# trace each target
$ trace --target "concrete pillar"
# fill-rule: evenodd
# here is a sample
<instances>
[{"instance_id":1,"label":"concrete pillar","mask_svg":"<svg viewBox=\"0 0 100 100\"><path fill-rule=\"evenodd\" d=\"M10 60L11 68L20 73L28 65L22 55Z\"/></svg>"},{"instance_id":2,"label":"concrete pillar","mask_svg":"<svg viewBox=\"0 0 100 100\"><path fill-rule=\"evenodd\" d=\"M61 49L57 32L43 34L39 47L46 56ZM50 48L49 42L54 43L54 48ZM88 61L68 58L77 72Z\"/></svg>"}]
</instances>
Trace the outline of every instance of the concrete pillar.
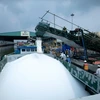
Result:
<instances>
[{"instance_id":1,"label":"concrete pillar","mask_svg":"<svg viewBox=\"0 0 100 100\"><path fill-rule=\"evenodd\" d=\"M37 50L38 53L43 53L42 48L42 42L41 38L37 38L36 42Z\"/></svg>"}]
</instances>

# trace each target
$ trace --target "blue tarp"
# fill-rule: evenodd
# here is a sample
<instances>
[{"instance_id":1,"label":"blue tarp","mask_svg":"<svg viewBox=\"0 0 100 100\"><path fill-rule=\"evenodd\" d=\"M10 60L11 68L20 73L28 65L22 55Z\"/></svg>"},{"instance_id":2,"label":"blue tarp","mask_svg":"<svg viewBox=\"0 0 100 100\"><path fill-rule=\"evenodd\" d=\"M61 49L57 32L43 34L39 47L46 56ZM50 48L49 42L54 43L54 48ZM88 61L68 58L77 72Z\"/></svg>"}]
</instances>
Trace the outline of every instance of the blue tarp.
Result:
<instances>
[{"instance_id":1,"label":"blue tarp","mask_svg":"<svg viewBox=\"0 0 100 100\"><path fill-rule=\"evenodd\" d=\"M66 50L70 50L70 46L66 45L68 44L63 44L65 45L62 45L62 50L63 54Z\"/></svg>"}]
</instances>

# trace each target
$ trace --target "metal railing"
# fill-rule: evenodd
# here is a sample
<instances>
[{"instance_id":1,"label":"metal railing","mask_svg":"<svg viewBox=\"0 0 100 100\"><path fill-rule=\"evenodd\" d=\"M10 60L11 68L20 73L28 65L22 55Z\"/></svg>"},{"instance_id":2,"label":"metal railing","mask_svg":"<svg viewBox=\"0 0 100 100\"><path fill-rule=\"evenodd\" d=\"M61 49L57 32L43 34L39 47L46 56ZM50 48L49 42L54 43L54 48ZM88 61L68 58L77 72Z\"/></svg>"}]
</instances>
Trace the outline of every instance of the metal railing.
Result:
<instances>
[{"instance_id":1,"label":"metal railing","mask_svg":"<svg viewBox=\"0 0 100 100\"><path fill-rule=\"evenodd\" d=\"M100 93L100 77L97 76L89 72L84 70L84 69L77 67L77 65L71 64L70 66L68 62L63 60L59 59L62 63L69 71L72 75L74 77L80 81L85 85L91 89L91 90L94 94L99 93Z\"/></svg>"},{"instance_id":2,"label":"metal railing","mask_svg":"<svg viewBox=\"0 0 100 100\"><path fill-rule=\"evenodd\" d=\"M7 57L4 56L2 60L0 62L0 73L7 62Z\"/></svg>"}]
</instances>

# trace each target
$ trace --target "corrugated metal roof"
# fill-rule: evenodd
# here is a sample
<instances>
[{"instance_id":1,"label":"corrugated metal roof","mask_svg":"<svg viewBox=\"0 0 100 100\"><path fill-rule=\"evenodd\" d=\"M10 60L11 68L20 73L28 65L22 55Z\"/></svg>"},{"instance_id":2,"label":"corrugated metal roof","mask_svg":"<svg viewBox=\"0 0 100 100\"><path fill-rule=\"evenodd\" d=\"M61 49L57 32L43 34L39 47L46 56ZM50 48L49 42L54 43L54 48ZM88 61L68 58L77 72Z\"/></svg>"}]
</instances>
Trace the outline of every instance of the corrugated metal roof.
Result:
<instances>
[{"instance_id":1,"label":"corrugated metal roof","mask_svg":"<svg viewBox=\"0 0 100 100\"><path fill-rule=\"evenodd\" d=\"M36 36L35 32L24 31L16 31L14 32L8 32L0 33L0 36L25 36L21 34L23 33L21 32L27 33L27 32L31 35L29 36Z\"/></svg>"}]
</instances>

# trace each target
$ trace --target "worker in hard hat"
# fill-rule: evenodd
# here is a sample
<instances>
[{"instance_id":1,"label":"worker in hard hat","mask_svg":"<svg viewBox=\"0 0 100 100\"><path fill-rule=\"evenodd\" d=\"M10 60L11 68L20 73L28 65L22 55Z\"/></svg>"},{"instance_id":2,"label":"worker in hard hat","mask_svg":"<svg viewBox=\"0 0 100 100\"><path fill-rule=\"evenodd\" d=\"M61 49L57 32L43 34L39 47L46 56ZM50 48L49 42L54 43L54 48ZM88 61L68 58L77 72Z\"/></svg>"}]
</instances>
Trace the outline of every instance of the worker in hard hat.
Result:
<instances>
[{"instance_id":1,"label":"worker in hard hat","mask_svg":"<svg viewBox=\"0 0 100 100\"><path fill-rule=\"evenodd\" d=\"M88 71L89 69L88 64L86 60L84 60L84 65L83 66L84 70Z\"/></svg>"}]
</instances>

